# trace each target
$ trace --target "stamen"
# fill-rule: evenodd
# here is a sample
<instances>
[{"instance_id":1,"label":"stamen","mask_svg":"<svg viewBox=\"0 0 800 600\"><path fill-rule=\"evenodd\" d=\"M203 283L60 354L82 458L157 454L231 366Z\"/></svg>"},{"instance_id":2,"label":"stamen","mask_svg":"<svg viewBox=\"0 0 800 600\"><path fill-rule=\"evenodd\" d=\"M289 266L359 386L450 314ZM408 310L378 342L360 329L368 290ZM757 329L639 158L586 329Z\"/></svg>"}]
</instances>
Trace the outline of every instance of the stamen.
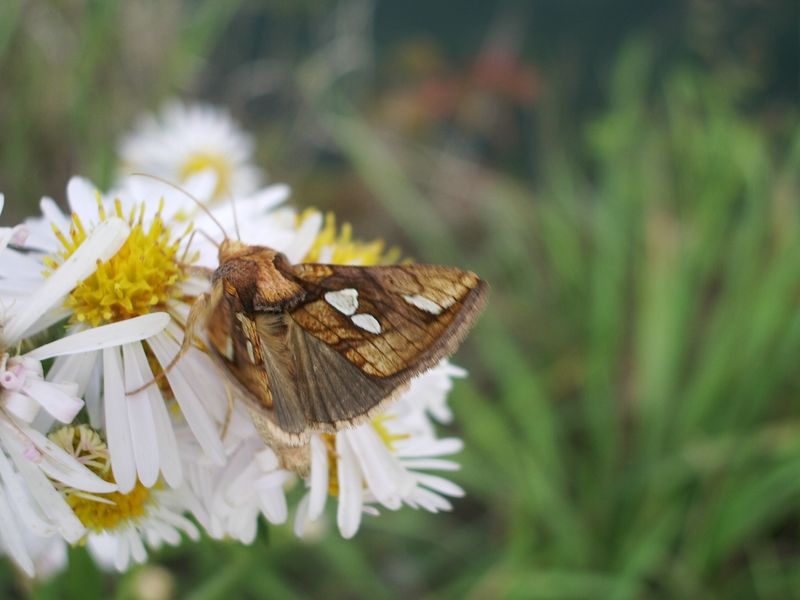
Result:
<instances>
[{"instance_id":1,"label":"stamen","mask_svg":"<svg viewBox=\"0 0 800 600\"><path fill-rule=\"evenodd\" d=\"M144 516L153 500L151 491L138 482L133 490L125 494L118 492L103 494L92 494L56 483L77 517L87 529L97 532L109 531ZM103 479L110 482L114 481L110 466L110 459L107 446L98 433L87 425L61 427L48 436L51 440L73 456L81 463Z\"/></svg>"}]
</instances>

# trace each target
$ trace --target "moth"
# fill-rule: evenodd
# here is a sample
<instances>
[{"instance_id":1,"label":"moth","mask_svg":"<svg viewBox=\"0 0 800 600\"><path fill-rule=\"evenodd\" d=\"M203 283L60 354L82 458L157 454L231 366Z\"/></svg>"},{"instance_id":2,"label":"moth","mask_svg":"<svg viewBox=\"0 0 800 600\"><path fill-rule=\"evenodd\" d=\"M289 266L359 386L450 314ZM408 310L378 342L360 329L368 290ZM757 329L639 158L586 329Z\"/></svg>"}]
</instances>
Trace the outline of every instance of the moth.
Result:
<instances>
[{"instance_id":1,"label":"moth","mask_svg":"<svg viewBox=\"0 0 800 600\"><path fill-rule=\"evenodd\" d=\"M199 337L205 338L205 345L229 383L248 406L253 423L266 443L275 450L283 467L305 475L309 469L308 439L315 432L333 433L359 424L371 418L405 390L411 379L453 353L473 324L486 302L487 284L474 273L451 267L414 264L364 267L321 264L291 264L285 255L267 247L246 244L226 237L219 247L219 267L210 273L211 289L195 300L187 319L182 348L156 380L172 367Z\"/></svg>"}]
</instances>

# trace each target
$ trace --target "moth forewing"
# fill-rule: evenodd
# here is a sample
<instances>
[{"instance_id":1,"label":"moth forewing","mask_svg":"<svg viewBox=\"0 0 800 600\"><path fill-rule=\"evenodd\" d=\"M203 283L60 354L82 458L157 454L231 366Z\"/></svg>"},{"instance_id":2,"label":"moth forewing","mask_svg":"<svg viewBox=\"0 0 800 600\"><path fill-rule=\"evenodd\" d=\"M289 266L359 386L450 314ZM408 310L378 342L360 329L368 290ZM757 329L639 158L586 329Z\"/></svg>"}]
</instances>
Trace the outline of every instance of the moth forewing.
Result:
<instances>
[{"instance_id":1,"label":"moth forewing","mask_svg":"<svg viewBox=\"0 0 800 600\"><path fill-rule=\"evenodd\" d=\"M335 432L358 424L372 417L403 391L411 379L453 353L485 304L486 284L474 274L451 267L412 265L361 267L314 264L291 265L283 255L267 248L225 241L220 248L220 264L212 278L212 291L203 299L202 314L211 355L250 410L253 422L266 442L277 451L284 466L303 473L308 467L307 441L313 432Z\"/></svg>"}]
</instances>

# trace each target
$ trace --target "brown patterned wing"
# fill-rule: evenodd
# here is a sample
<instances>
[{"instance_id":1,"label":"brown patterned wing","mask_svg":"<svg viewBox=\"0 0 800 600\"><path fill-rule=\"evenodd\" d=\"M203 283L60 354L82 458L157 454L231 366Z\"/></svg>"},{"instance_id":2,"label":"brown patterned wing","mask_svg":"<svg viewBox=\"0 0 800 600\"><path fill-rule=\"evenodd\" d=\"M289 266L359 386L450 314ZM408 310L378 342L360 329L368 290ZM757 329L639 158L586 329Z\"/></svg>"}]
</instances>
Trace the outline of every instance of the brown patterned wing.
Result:
<instances>
[{"instance_id":1,"label":"brown patterned wing","mask_svg":"<svg viewBox=\"0 0 800 600\"><path fill-rule=\"evenodd\" d=\"M211 296L207 333L213 356L227 373L252 410L254 421L261 434L287 444L302 445L312 431L337 431L357 424L370 417L403 390L410 379L453 352L474 321L485 301L486 284L473 274L452 268L414 265L385 267L348 267L309 264L296 267L294 274L306 294L303 302L290 312L247 312L234 286L218 279Z\"/></svg>"},{"instance_id":2,"label":"brown patterned wing","mask_svg":"<svg viewBox=\"0 0 800 600\"><path fill-rule=\"evenodd\" d=\"M219 279L213 286L206 326L207 337L212 356L250 408L273 424L275 437L286 443L301 443L308 426L305 412L296 397L292 360L284 340L284 352L277 351L286 333L286 327L282 324L286 314L254 314L246 311L235 288Z\"/></svg>"},{"instance_id":3,"label":"brown patterned wing","mask_svg":"<svg viewBox=\"0 0 800 600\"><path fill-rule=\"evenodd\" d=\"M485 304L487 287L485 282L473 273L450 267L422 265L407 265L363 267L309 264L295 266L295 273L307 294L304 302L290 312L291 319L306 332L331 348L366 375L401 383L429 368L454 352Z\"/></svg>"}]
</instances>

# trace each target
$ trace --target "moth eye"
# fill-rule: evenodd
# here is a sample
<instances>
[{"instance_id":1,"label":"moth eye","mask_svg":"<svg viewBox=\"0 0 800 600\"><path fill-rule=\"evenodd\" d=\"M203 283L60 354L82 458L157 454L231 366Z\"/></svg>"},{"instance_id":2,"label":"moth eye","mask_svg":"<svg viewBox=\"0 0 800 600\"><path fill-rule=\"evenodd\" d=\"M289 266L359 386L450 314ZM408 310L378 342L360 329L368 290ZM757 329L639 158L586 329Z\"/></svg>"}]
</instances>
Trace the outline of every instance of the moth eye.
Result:
<instances>
[{"instance_id":1,"label":"moth eye","mask_svg":"<svg viewBox=\"0 0 800 600\"><path fill-rule=\"evenodd\" d=\"M441 306L435 302L419 294L413 295L404 295L403 298L406 302L414 306L419 309L434 315L439 315L445 307ZM449 305L452 305L452 298L451 300Z\"/></svg>"},{"instance_id":2,"label":"moth eye","mask_svg":"<svg viewBox=\"0 0 800 600\"><path fill-rule=\"evenodd\" d=\"M358 314L351 317L352 322L358 327L376 335L381 333L381 328L380 324L376 318L369 314Z\"/></svg>"},{"instance_id":3,"label":"moth eye","mask_svg":"<svg viewBox=\"0 0 800 600\"><path fill-rule=\"evenodd\" d=\"M339 291L327 292L324 296L325 301L338 311L346 316L350 316L354 314L358 307L358 291L352 288L348 288Z\"/></svg>"}]
</instances>

